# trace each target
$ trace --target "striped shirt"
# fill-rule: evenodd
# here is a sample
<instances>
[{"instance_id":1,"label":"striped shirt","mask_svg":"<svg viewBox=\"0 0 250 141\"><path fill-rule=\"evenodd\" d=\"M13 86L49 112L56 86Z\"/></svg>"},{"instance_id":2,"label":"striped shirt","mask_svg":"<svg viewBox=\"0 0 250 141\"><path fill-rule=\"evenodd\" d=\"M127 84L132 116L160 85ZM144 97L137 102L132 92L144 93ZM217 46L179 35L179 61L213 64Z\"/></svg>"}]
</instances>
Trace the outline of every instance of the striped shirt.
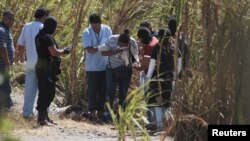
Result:
<instances>
[{"instance_id":1,"label":"striped shirt","mask_svg":"<svg viewBox=\"0 0 250 141\"><path fill-rule=\"evenodd\" d=\"M130 49L131 53L129 53L129 50L124 50L124 51L119 53L115 55L113 55L109 57L109 62L111 63L109 64L108 65L110 69L110 64L111 64L112 69L113 68L115 68L119 66L127 65L126 61L128 62L130 59L131 61L132 56L129 55L133 55L133 56L138 63L139 61L138 52L138 47L136 42L134 38L130 38ZM105 46L111 49L113 49L117 48L117 46L119 35L114 35L110 37L106 43ZM130 61L130 66L132 62Z\"/></svg>"},{"instance_id":2,"label":"striped shirt","mask_svg":"<svg viewBox=\"0 0 250 141\"><path fill-rule=\"evenodd\" d=\"M13 38L9 28L3 23L0 23L0 47L2 47L7 48L9 60L10 61L10 65L14 64L13 63L14 57L14 51ZM3 59L2 58L1 56L0 58L0 69L4 69L5 68L5 64Z\"/></svg>"}]
</instances>

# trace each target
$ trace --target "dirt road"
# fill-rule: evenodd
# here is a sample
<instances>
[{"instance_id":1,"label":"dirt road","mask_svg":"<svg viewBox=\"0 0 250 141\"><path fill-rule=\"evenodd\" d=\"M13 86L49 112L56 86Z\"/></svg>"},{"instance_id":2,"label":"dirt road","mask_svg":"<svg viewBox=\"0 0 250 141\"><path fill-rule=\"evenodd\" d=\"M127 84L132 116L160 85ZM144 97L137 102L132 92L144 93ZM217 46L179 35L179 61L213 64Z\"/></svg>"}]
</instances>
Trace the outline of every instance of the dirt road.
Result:
<instances>
[{"instance_id":1,"label":"dirt road","mask_svg":"<svg viewBox=\"0 0 250 141\"><path fill-rule=\"evenodd\" d=\"M14 125L12 134L16 137L23 141L117 141L118 137L117 132L112 125L108 124L101 125L88 122L81 121L81 122L74 121L70 119L61 119L54 117L59 126L51 126L41 127L36 124L36 119L24 120L21 114L23 102L23 95L20 89L14 89L13 92L12 97L14 104L13 112L12 110L9 114L9 116L15 116L10 118L13 125ZM151 136L151 140L155 141L160 140L160 136ZM133 140L128 135L127 140Z\"/></svg>"}]
</instances>

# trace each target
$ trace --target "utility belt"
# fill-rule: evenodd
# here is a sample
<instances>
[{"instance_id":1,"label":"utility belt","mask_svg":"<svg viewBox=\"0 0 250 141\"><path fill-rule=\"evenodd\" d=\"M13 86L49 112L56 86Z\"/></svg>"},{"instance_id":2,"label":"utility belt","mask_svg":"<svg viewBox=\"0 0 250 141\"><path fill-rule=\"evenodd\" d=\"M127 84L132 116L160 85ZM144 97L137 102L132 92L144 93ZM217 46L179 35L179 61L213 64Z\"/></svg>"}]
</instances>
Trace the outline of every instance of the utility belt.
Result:
<instances>
[{"instance_id":1,"label":"utility belt","mask_svg":"<svg viewBox=\"0 0 250 141\"><path fill-rule=\"evenodd\" d=\"M61 62L61 59L58 57L51 57L48 59L43 59L39 58L36 65L36 69L41 69L45 71L46 74L47 72L48 77L52 78L54 82L56 79L56 75L59 75L61 72L60 66Z\"/></svg>"},{"instance_id":2,"label":"utility belt","mask_svg":"<svg viewBox=\"0 0 250 141\"><path fill-rule=\"evenodd\" d=\"M36 69L39 68L46 70L48 69L46 68L48 68L50 63L50 59L44 59L38 58L35 68L36 66Z\"/></svg>"}]
</instances>

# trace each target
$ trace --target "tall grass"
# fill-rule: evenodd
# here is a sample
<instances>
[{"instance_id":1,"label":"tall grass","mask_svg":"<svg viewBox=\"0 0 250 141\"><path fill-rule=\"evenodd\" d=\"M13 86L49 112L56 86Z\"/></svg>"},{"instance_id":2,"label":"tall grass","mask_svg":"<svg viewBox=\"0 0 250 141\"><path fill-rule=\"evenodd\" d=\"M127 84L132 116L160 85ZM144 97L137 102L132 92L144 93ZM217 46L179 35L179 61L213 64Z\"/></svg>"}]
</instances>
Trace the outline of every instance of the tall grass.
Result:
<instances>
[{"instance_id":1,"label":"tall grass","mask_svg":"<svg viewBox=\"0 0 250 141\"><path fill-rule=\"evenodd\" d=\"M147 120L145 116L146 114L147 109L147 105L146 101L147 97L146 98L143 91L144 87L144 86L141 87L135 90L130 93L129 94L126 99L127 104L125 108L125 109L120 106L118 108L118 112L115 114L113 110L111 108L109 104L107 104L109 110L111 114L114 125L118 132L119 137L118 141L125 141L126 139L126 135L127 131L129 131L133 139L137 140L138 135L142 140L149 140L149 135L144 126L147 122Z\"/></svg>"},{"instance_id":2,"label":"tall grass","mask_svg":"<svg viewBox=\"0 0 250 141\"><path fill-rule=\"evenodd\" d=\"M149 20L155 28L166 26L166 19L173 15L177 18L179 30L178 35L182 32L187 36L190 44L190 57L188 65L193 74L192 79L185 74L182 80L176 80L176 88L174 94L173 109L177 119L186 114L194 114L205 119L208 123L225 124L231 124L235 118L236 123L245 123L243 114L246 109L241 111L247 103L244 99L245 95L241 87L243 83L242 77L247 75L242 72L242 62L247 63L240 55L246 50L247 40L245 36L249 36L249 31L247 18L249 18L249 1L245 0L238 1L212 0L157 0L153 2L147 0L143 1L139 0L97 0L93 1L89 0L84 1L80 0L67 1L65 0L20 0L16 1L4 0L0 0L0 14L6 9L10 9L16 13L16 21L13 31L15 43L23 25L32 19L34 11L38 6L47 6L51 11L51 15L54 15L58 20L59 25L56 36L56 39L61 47L70 45L73 49L73 56L66 56L63 60L62 66L63 72L61 76L60 91L63 96L63 101L59 103L62 105L73 104L86 105L84 101L86 88L84 70L82 45L81 44L81 33L88 25L87 16L94 11L102 13L103 23L110 25L115 33L119 33L124 27L128 27L133 31L131 35L135 35L140 21ZM136 125L133 120L134 115L128 113L133 112L138 108L131 106L139 103L144 100L139 97L140 101L131 101L133 104L124 111L120 108L121 120L115 124L118 124L117 129L121 129L121 139L125 131L125 126L132 129L134 128L124 124L128 121L122 117L127 117L127 119ZM134 92L129 97L137 97ZM235 111L237 116L233 116Z\"/></svg>"},{"instance_id":3,"label":"tall grass","mask_svg":"<svg viewBox=\"0 0 250 141\"><path fill-rule=\"evenodd\" d=\"M148 0L144 1L136 0L132 0L128 1L124 0L113 1L109 0L98 0L92 1L88 0L84 1L80 0L69 1L61 0L26 0L14 1L2 0L0 3L0 14L6 9L11 9L16 15L16 21L13 29L14 43L16 43L16 41L24 24L32 20L35 9L39 7L44 6L51 10L50 14L56 17L58 21L58 26L55 37L60 47L71 46L72 48L72 55L62 58L62 73L60 76L61 82L59 82L59 93L63 96L63 100L57 102L61 107L70 104L85 105L86 94L85 94L87 85L85 81L83 58L82 40L81 40L83 29L89 26L88 23L88 15L93 12L100 12L102 15L103 23L110 25L114 33L117 33L125 27L129 27L133 32L131 33L136 34L139 23L144 20L148 19L152 21L153 25L160 24L157 20L160 16L151 16L150 12L160 13L160 6L157 2L158 0L152 3ZM155 10L152 10L154 6Z\"/></svg>"},{"instance_id":4,"label":"tall grass","mask_svg":"<svg viewBox=\"0 0 250 141\"><path fill-rule=\"evenodd\" d=\"M10 124L8 120L2 116L0 116L0 135L1 133L0 140L3 141L20 141L17 139L12 137L10 134L11 129Z\"/></svg>"}]
</instances>

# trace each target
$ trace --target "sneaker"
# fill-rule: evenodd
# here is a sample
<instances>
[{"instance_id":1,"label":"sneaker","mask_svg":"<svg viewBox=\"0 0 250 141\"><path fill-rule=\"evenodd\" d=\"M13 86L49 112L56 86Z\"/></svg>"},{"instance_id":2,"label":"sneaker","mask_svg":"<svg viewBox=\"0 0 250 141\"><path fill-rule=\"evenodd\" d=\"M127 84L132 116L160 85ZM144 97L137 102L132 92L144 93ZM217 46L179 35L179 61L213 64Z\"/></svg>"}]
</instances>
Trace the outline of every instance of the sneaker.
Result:
<instances>
[{"instance_id":1,"label":"sneaker","mask_svg":"<svg viewBox=\"0 0 250 141\"><path fill-rule=\"evenodd\" d=\"M150 131L155 132L157 132L158 128L156 124L149 123L151 124L147 124L145 128Z\"/></svg>"},{"instance_id":2,"label":"sneaker","mask_svg":"<svg viewBox=\"0 0 250 141\"><path fill-rule=\"evenodd\" d=\"M112 123L112 119L110 114L106 112L105 112L101 115L99 115L100 120L105 123L110 124L108 123Z\"/></svg>"},{"instance_id":3,"label":"sneaker","mask_svg":"<svg viewBox=\"0 0 250 141\"><path fill-rule=\"evenodd\" d=\"M48 117L45 119L50 123L56 125L57 125L59 124L53 121L53 120Z\"/></svg>"},{"instance_id":4,"label":"sneaker","mask_svg":"<svg viewBox=\"0 0 250 141\"><path fill-rule=\"evenodd\" d=\"M41 120L43 121L38 121L38 125L43 126L53 126L55 125L51 123L46 120Z\"/></svg>"},{"instance_id":5,"label":"sneaker","mask_svg":"<svg viewBox=\"0 0 250 141\"><path fill-rule=\"evenodd\" d=\"M85 118L86 118L91 121L94 117L96 115L94 114L96 113L92 112L88 111L90 112L84 112L80 115L83 116Z\"/></svg>"},{"instance_id":6,"label":"sneaker","mask_svg":"<svg viewBox=\"0 0 250 141\"><path fill-rule=\"evenodd\" d=\"M23 118L28 121L35 119L35 117L33 116L24 116L23 114Z\"/></svg>"},{"instance_id":7,"label":"sneaker","mask_svg":"<svg viewBox=\"0 0 250 141\"><path fill-rule=\"evenodd\" d=\"M57 123L55 123L50 117L49 119L48 112L45 113L45 118L48 122L52 124L57 125Z\"/></svg>"}]
</instances>

